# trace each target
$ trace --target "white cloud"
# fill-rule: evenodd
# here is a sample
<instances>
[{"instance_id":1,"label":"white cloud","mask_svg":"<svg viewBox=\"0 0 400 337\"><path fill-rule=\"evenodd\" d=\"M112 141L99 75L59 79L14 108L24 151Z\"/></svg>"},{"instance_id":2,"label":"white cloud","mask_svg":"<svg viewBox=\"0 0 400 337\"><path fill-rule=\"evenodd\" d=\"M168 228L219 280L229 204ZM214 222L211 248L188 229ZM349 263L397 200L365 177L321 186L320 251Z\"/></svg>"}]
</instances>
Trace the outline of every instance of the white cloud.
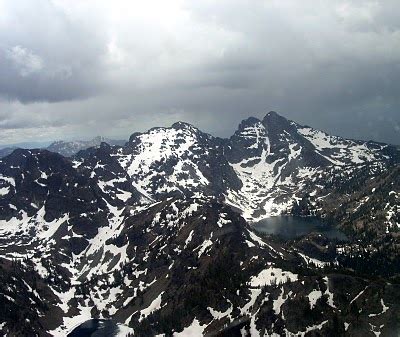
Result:
<instances>
[{"instance_id":1,"label":"white cloud","mask_svg":"<svg viewBox=\"0 0 400 337\"><path fill-rule=\"evenodd\" d=\"M34 73L40 72L44 67L44 62L42 58L26 48L18 45L7 50L6 55L13 63L18 70L20 76L25 77L30 75Z\"/></svg>"}]
</instances>

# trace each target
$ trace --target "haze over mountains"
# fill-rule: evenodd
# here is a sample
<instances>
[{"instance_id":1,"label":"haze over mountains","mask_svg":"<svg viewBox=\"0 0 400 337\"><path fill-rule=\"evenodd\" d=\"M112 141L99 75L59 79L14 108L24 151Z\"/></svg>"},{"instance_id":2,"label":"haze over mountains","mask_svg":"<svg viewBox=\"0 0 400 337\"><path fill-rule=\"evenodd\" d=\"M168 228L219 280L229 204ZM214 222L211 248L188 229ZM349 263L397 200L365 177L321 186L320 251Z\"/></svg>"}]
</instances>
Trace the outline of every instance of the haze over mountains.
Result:
<instances>
[{"instance_id":1,"label":"haze over mountains","mask_svg":"<svg viewBox=\"0 0 400 337\"><path fill-rule=\"evenodd\" d=\"M5 304L0 313L0 331L13 335L64 335L77 325L91 318L111 318L120 324L120 329L140 336L192 334L262 335L285 334L337 336L345 333L351 336L396 335L399 331L400 298L399 273L400 185L398 172L400 159L399 148L387 144L343 139L288 120L273 111L261 120L251 117L241 122L236 132L228 140L214 137L185 122L178 122L169 127L157 127L142 133L133 133L125 145L113 145L98 139L91 144L55 143L47 149L18 149L0 160L0 239L1 273L0 298ZM344 229L350 238L349 242L338 242L313 234L301 239L287 242L257 234L251 224L267 217L281 214L317 216Z\"/></svg>"}]
</instances>

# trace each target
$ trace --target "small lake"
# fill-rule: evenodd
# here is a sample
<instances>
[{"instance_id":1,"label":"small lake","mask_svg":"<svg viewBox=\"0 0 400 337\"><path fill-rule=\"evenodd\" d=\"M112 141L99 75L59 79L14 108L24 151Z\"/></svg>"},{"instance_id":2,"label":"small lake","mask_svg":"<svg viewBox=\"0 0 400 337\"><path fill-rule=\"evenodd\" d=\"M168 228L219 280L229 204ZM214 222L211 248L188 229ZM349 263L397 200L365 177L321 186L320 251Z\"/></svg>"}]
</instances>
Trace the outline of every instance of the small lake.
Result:
<instances>
[{"instance_id":1,"label":"small lake","mask_svg":"<svg viewBox=\"0 0 400 337\"><path fill-rule=\"evenodd\" d=\"M319 233L331 239L344 240L348 240L347 236L340 230L334 227L326 225L316 218L310 217L282 216L276 216L267 218L253 224L253 227L258 231L262 233L280 236L284 239L292 239L306 235L313 232Z\"/></svg>"},{"instance_id":2,"label":"small lake","mask_svg":"<svg viewBox=\"0 0 400 337\"><path fill-rule=\"evenodd\" d=\"M75 328L72 332L67 335L67 337L107 337L118 336L119 328L117 324L111 320L92 319L85 322Z\"/></svg>"}]
</instances>

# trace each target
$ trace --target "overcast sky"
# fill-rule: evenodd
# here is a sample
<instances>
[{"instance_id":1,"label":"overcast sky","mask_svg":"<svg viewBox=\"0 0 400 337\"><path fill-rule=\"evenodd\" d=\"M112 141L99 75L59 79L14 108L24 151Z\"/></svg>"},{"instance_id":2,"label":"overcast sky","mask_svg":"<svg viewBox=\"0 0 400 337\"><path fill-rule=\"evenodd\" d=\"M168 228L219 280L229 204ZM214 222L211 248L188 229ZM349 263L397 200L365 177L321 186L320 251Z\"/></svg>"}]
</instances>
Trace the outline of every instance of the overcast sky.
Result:
<instances>
[{"instance_id":1,"label":"overcast sky","mask_svg":"<svg viewBox=\"0 0 400 337\"><path fill-rule=\"evenodd\" d=\"M151 127L169 125L178 120L187 121L214 135L229 136L243 118L251 116L261 117L272 109L288 118L342 136L400 144L400 2L396 0L355 0L347 1L325 0L208 0L112 1L90 0L0 0L0 145L29 141L44 141L58 139L87 139L97 134L125 140L134 131L143 131Z\"/></svg>"}]
</instances>

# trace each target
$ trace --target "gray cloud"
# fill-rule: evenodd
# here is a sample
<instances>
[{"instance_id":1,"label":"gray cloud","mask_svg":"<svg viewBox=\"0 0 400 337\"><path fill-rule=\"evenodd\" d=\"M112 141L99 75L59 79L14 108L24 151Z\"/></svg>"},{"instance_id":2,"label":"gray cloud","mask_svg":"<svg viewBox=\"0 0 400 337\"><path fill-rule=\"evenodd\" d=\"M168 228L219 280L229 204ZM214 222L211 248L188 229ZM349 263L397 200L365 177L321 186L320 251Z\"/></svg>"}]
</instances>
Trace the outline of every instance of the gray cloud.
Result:
<instances>
[{"instance_id":1,"label":"gray cloud","mask_svg":"<svg viewBox=\"0 0 400 337\"><path fill-rule=\"evenodd\" d=\"M0 20L0 94L5 99L18 100L25 103L40 101L55 102L86 97L98 92L101 85L101 73L102 54L106 48L105 39L99 33L102 27L87 26L77 17L73 17L49 0L30 1L26 0L18 1L11 1L5 0L2 4Z\"/></svg>"},{"instance_id":2,"label":"gray cloud","mask_svg":"<svg viewBox=\"0 0 400 337\"><path fill-rule=\"evenodd\" d=\"M191 122L208 132L222 136L229 136L241 119L253 115L260 117L270 110L276 110L289 118L342 136L400 143L400 83L400 6L395 0L375 1L316 1L272 0L267 2L238 0L198 1L105 1L70 2L65 0L11 1L0 2L0 94L4 98L0 103L0 127L3 144L22 141L27 138L45 140L57 138L88 138L99 133L112 137L127 138L130 133L156 125L168 125L179 119Z\"/></svg>"}]
</instances>

